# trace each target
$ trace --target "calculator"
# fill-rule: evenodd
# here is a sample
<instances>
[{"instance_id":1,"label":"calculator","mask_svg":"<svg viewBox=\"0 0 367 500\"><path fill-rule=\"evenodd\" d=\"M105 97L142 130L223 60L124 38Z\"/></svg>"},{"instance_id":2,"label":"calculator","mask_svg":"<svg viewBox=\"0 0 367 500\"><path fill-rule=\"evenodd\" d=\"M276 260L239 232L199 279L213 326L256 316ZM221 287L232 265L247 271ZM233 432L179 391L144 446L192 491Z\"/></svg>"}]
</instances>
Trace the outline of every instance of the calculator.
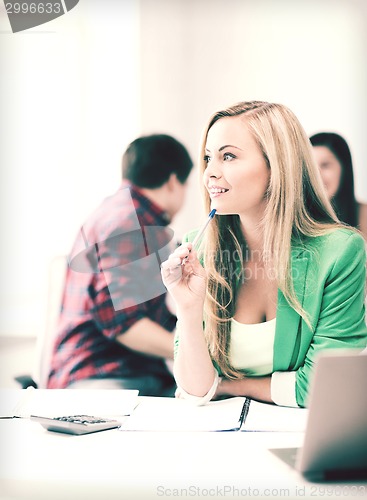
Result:
<instances>
[{"instance_id":1,"label":"calculator","mask_svg":"<svg viewBox=\"0 0 367 500\"><path fill-rule=\"evenodd\" d=\"M59 417L43 417L31 415L30 420L40 423L45 428L50 431L58 432L76 435L88 434L90 433L117 428L123 424L119 421L105 418L86 415L61 416Z\"/></svg>"}]
</instances>

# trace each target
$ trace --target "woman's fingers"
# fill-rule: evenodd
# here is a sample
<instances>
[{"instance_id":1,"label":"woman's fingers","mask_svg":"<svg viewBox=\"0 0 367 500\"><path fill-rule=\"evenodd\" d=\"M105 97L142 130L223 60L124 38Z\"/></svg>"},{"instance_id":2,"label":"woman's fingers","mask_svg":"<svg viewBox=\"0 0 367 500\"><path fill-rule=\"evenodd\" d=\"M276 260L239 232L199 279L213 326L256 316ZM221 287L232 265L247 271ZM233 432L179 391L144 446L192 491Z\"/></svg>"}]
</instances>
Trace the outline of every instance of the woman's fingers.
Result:
<instances>
[{"instance_id":1,"label":"woman's fingers","mask_svg":"<svg viewBox=\"0 0 367 500\"><path fill-rule=\"evenodd\" d=\"M192 249L192 244L188 243L176 249L161 265L161 272L163 283L174 299L177 304L184 305L191 304L194 299L197 303L198 298L202 299L205 295L206 277L205 271L197 257L196 251Z\"/></svg>"},{"instance_id":2,"label":"woman's fingers","mask_svg":"<svg viewBox=\"0 0 367 500\"><path fill-rule=\"evenodd\" d=\"M182 277L181 260L178 258L169 258L168 260L162 263L161 268L161 273L163 282L167 289L172 289L173 286L179 283Z\"/></svg>"},{"instance_id":3,"label":"woman's fingers","mask_svg":"<svg viewBox=\"0 0 367 500\"><path fill-rule=\"evenodd\" d=\"M188 258L191 248L191 243L189 244L182 245L176 249L173 253L169 255L168 259L161 264L161 268L166 270L167 269L173 269L176 267L181 265L184 261L184 260Z\"/></svg>"},{"instance_id":4,"label":"woman's fingers","mask_svg":"<svg viewBox=\"0 0 367 500\"><path fill-rule=\"evenodd\" d=\"M189 253L189 249L185 246L181 246L172 253L168 258L168 259L161 264L161 271L163 282L167 289L171 290L175 286L181 281L182 277L182 263L185 258Z\"/></svg>"},{"instance_id":5,"label":"woman's fingers","mask_svg":"<svg viewBox=\"0 0 367 500\"><path fill-rule=\"evenodd\" d=\"M170 270L175 268L180 265L181 265L181 259L178 257L171 255L168 259L162 263L161 268L165 270Z\"/></svg>"}]
</instances>

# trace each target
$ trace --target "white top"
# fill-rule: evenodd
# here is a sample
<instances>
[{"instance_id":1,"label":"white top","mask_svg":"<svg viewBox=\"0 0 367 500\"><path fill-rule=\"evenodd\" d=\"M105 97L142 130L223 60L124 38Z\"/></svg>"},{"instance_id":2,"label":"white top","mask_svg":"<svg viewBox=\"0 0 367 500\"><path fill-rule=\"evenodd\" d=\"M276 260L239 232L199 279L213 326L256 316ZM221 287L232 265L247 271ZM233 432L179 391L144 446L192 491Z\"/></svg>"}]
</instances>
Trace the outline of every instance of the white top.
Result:
<instances>
[{"instance_id":1,"label":"white top","mask_svg":"<svg viewBox=\"0 0 367 500\"><path fill-rule=\"evenodd\" d=\"M296 377L294 371L286 372L273 372L273 350L276 326L276 317L272 320L256 324L241 324L232 317L231 324L230 359L233 367L244 371L251 376L260 376L271 375L271 397L275 404L283 406L298 407L295 393ZM214 381L212 387L205 396L200 397L189 394L181 388L176 379L178 388L175 396L190 400L195 404L202 405L211 400L215 393L220 379L216 371Z\"/></svg>"},{"instance_id":2,"label":"white top","mask_svg":"<svg viewBox=\"0 0 367 500\"><path fill-rule=\"evenodd\" d=\"M231 334L229 355L232 366L237 369L246 371L249 376L262 376L271 374L273 371L273 351L276 323L276 317L272 320L261 323L253 324L246 324L240 323L233 318L231 321Z\"/></svg>"}]
</instances>

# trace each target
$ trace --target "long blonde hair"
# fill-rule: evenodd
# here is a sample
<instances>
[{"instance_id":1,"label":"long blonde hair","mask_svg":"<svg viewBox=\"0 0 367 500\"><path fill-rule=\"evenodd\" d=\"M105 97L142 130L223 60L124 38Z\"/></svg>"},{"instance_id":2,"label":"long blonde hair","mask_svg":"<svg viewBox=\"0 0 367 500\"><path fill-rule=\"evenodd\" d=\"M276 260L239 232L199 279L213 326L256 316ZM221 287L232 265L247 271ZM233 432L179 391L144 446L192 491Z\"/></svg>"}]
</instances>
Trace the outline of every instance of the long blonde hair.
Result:
<instances>
[{"instance_id":1,"label":"long blonde hair","mask_svg":"<svg viewBox=\"0 0 367 500\"><path fill-rule=\"evenodd\" d=\"M215 122L223 118L244 115L247 124L262 152L265 160L271 171L270 180L266 195L267 203L262 224L264 238L263 257L264 261L271 261L276 270L278 287L294 310L310 325L306 312L302 308L295 294L291 273L291 257L292 243L302 244L305 238L318 236L342 224L338 220L324 190L318 168L312 156L312 148L305 132L295 115L285 105L256 101L239 103L224 110L213 114L204 130L199 161L201 174L205 171L207 165L204 159L208 132ZM242 378L244 373L232 367L228 358L231 320L234 315L239 277L237 273L238 267L234 261L234 256L242 269L246 247L238 215L222 215L215 218L209 227L200 251L208 277L207 295L204 309L205 321L205 333L211 356L224 375L229 378ZM203 185L203 193L206 211L210 211L210 197Z\"/></svg>"}]
</instances>

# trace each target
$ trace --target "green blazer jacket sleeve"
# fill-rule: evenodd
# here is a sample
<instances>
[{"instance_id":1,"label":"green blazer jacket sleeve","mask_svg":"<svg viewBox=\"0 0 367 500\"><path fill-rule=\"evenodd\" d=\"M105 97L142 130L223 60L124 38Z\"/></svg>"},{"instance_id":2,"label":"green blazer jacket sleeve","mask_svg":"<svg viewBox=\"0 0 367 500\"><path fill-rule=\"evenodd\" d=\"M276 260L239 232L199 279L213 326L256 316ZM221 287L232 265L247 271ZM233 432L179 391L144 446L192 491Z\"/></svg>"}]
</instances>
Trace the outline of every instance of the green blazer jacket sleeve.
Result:
<instances>
[{"instance_id":1,"label":"green blazer jacket sleeve","mask_svg":"<svg viewBox=\"0 0 367 500\"><path fill-rule=\"evenodd\" d=\"M365 318L366 253L364 240L357 232L347 229L337 229L325 235L308 239L302 247L292 249L292 271L294 288L299 301L308 317L310 325L291 307L280 290L278 290L278 297L273 359L273 372L296 372L295 396L299 406L307 406L307 398L315 360L318 354L326 349L339 348L352 348L361 350L367 346L367 329ZM186 236L184 241L192 241L195 231ZM176 350L179 339L179 328L176 337Z\"/></svg>"},{"instance_id":2,"label":"green blazer jacket sleeve","mask_svg":"<svg viewBox=\"0 0 367 500\"><path fill-rule=\"evenodd\" d=\"M309 319L312 328L289 306L282 293L278 290L278 302L273 364L274 371L296 371L296 401L301 406L307 406L307 398L315 360L318 354L326 349L348 348L363 349L367 344L367 329L365 318L366 253L364 240L358 233L347 229L338 229L324 236L308 239L304 249L292 251L292 268L295 291L299 300Z\"/></svg>"}]
</instances>

